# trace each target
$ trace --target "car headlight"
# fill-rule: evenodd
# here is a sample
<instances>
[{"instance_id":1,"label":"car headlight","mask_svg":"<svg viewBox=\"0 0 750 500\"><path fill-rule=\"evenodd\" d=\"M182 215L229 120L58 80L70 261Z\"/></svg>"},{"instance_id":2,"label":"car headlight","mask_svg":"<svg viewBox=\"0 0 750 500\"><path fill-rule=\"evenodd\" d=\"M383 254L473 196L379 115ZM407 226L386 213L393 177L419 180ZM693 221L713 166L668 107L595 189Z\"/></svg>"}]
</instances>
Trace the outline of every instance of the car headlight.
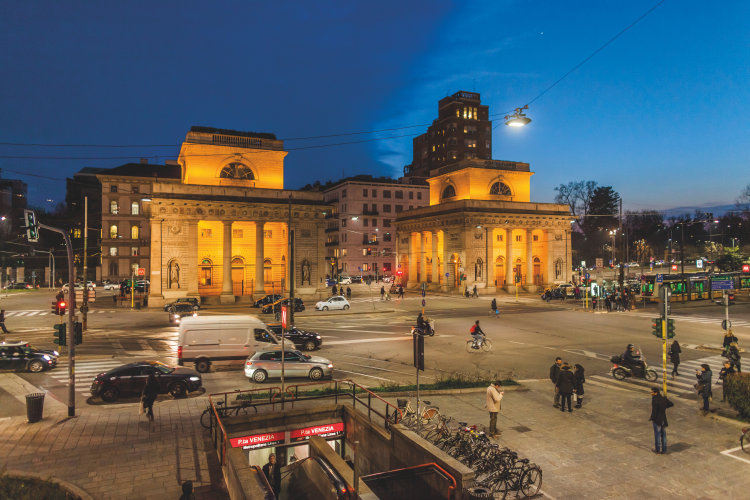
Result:
<instances>
[{"instance_id":1,"label":"car headlight","mask_svg":"<svg viewBox=\"0 0 750 500\"><path fill-rule=\"evenodd\" d=\"M44 360L49 361L51 359L49 355L45 354L44 353L43 358Z\"/></svg>"},{"instance_id":2,"label":"car headlight","mask_svg":"<svg viewBox=\"0 0 750 500\"><path fill-rule=\"evenodd\" d=\"M331 363L330 362L327 366L327 367L332 369L333 368L333 364Z\"/></svg>"},{"instance_id":3,"label":"car headlight","mask_svg":"<svg viewBox=\"0 0 750 500\"><path fill-rule=\"evenodd\" d=\"M55 356L59 356L59 352L57 351L53 351L53 353Z\"/></svg>"},{"instance_id":4,"label":"car headlight","mask_svg":"<svg viewBox=\"0 0 750 500\"><path fill-rule=\"evenodd\" d=\"M321 336L319 335L314 336L316 337L316 339L320 340L321 338Z\"/></svg>"},{"instance_id":5,"label":"car headlight","mask_svg":"<svg viewBox=\"0 0 750 500\"><path fill-rule=\"evenodd\" d=\"M200 381L200 377L196 376L192 376L188 378L190 379L188 380L195 382Z\"/></svg>"}]
</instances>

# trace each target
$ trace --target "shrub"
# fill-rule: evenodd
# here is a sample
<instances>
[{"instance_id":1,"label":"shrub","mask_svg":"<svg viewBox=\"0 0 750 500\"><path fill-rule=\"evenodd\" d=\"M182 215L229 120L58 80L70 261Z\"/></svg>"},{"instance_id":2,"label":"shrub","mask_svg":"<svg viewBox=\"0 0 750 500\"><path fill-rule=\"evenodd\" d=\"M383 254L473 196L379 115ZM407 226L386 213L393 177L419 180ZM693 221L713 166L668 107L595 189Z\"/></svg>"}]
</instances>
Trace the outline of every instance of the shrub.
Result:
<instances>
[{"instance_id":1,"label":"shrub","mask_svg":"<svg viewBox=\"0 0 750 500\"><path fill-rule=\"evenodd\" d=\"M55 483L38 479L4 476L0 478L0 498L6 498L18 500L36 500L40 499L51 500L70 500L79 499L79 497L68 492Z\"/></svg>"},{"instance_id":2,"label":"shrub","mask_svg":"<svg viewBox=\"0 0 750 500\"><path fill-rule=\"evenodd\" d=\"M742 418L750 418L750 374L745 373L731 375L725 379L727 398L730 405L739 413Z\"/></svg>"}]
</instances>

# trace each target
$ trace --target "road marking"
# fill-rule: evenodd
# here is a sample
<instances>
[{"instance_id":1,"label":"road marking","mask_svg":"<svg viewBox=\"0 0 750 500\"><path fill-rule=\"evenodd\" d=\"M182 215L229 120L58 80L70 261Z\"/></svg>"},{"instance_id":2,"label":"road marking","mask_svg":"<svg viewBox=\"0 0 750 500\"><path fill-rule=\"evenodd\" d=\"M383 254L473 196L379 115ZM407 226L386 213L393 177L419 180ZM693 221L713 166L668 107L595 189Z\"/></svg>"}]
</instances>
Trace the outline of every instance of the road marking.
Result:
<instances>
[{"instance_id":1,"label":"road marking","mask_svg":"<svg viewBox=\"0 0 750 500\"><path fill-rule=\"evenodd\" d=\"M336 363L350 365L367 368L371 368L371 369L383 371L395 373L411 376L414 373L410 373L373 366L343 361L339 361ZM422 375L423 377L430 378L436 378L428 375Z\"/></svg>"},{"instance_id":2,"label":"road marking","mask_svg":"<svg viewBox=\"0 0 750 500\"><path fill-rule=\"evenodd\" d=\"M391 382L395 383L399 383L397 381L385 378L369 375L357 372L335 369L336 371L340 371L340 372L353 374L366 377L382 380Z\"/></svg>"},{"instance_id":3,"label":"road marking","mask_svg":"<svg viewBox=\"0 0 750 500\"><path fill-rule=\"evenodd\" d=\"M738 447L726 450L720 452L720 454L739 460L750 464L750 460L740 457L733 455L732 453L742 449L741 445L740 447Z\"/></svg>"},{"instance_id":4,"label":"road marking","mask_svg":"<svg viewBox=\"0 0 750 500\"><path fill-rule=\"evenodd\" d=\"M337 345L358 343L375 342L393 341L404 340L411 340L413 336L409 335L404 337L394 338L380 338L364 339L346 340L327 342L326 345Z\"/></svg>"}]
</instances>

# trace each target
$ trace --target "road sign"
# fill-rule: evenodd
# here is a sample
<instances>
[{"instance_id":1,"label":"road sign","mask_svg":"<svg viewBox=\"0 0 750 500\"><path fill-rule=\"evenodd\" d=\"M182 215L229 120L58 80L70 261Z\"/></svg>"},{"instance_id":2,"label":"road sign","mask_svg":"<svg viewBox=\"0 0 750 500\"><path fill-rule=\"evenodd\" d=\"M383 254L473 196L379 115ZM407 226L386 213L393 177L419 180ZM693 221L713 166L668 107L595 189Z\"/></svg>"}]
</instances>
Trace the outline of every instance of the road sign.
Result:
<instances>
[{"instance_id":1,"label":"road sign","mask_svg":"<svg viewBox=\"0 0 750 500\"><path fill-rule=\"evenodd\" d=\"M286 330L288 327L288 314L289 306L282 306L281 309L281 318L282 328Z\"/></svg>"},{"instance_id":2,"label":"road sign","mask_svg":"<svg viewBox=\"0 0 750 500\"><path fill-rule=\"evenodd\" d=\"M711 282L711 287L712 291L721 290L733 290L734 288L733 279L722 279L718 280L714 279Z\"/></svg>"},{"instance_id":3,"label":"road sign","mask_svg":"<svg viewBox=\"0 0 750 500\"><path fill-rule=\"evenodd\" d=\"M602 268L603 266L603 258L596 258L596 267L598 268Z\"/></svg>"},{"instance_id":4,"label":"road sign","mask_svg":"<svg viewBox=\"0 0 750 500\"><path fill-rule=\"evenodd\" d=\"M590 278L590 274L587 272L585 275L585 279L588 281Z\"/></svg>"},{"instance_id":5,"label":"road sign","mask_svg":"<svg viewBox=\"0 0 750 500\"><path fill-rule=\"evenodd\" d=\"M422 307L425 307L426 303L426 301L424 298L422 301Z\"/></svg>"},{"instance_id":6,"label":"road sign","mask_svg":"<svg viewBox=\"0 0 750 500\"><path fill-rule=\"evenodd\" d=\"M426 291L423 289L422 288L421 295L423 297L427 296L426 295Z\"/></svg>"},{"instance_id":7,"label":"road sign","mask_svg":"<svg viewBox=\"0 0 750 500\"><path fill-rule=\"evenodd\" d=\"M137 275L140 276L145 276L145 268L138 268L137 271Z\"/></svg>"},{"instance_id":8,"label":"road sign","mask_svg":"<svg viewBox=\"0 0 750 500\"><path fill-rule=\"evenodd\" d=\"M702 259L698 259L697 261L696 259L696 268L698 269L702 269L703 267L703 261Z\"/></svg>"},{"instance_id":9,"label":"road sign","mask_svg":"<svg viewBox=\"0 0 750 500\"><path fill-rule=\"evenodd\" d=\"M445 273L445 277L448 278L449 277L449 273Z\"/></svg>"},{"instance_id":10,"label":"road sign","mask_svg":"<svg viewBox=\"0 0 750 500\"><path fill-rule=\"evenodd\" d=\"M678 265L676 264L672 264L671 269L673 271L677 271L678 269Z\"/></svg>"},{"instance_id":11,"label":"road sign","mask_svg":"<svg viewBox=\"0 0 750 500\"><path fill-rule=\"evenodd\" d=\"M663 274L657 273L656 276L656 282L659 283L663 283Z\"/></svg>"},{"instance_id":12,"label":"road sign","mask_svg":"<svg viewBox=\"0 0 750 500\"><path fill-rule=\"evenodd\" d=\"M672 289L668 286L661 286L659 289L659 296L661 300L664 300L670 298L672 294Z\"/></svg>"},{"instance_id":13,"label":"road sign","mask_svg":"<svg viewBox=\"0 0 750 500\"><path fill-rule=\"evenodd\" d=\"M746 272L744 273L750 272L750 264L743 264L742 267L742 272Z\"/></svg>"},{"instance_id":14,"label":"road sign","mask_svg":"<svg viewBox=\"0 0 750 500\"><path fill-rule=\"evenodd\" d=\"M726 329L731 328L732 324L731 321L724 319L726 320L722 320L722 322L721 326L723 330L728 330Z\"/></svg>"}]
</instances>

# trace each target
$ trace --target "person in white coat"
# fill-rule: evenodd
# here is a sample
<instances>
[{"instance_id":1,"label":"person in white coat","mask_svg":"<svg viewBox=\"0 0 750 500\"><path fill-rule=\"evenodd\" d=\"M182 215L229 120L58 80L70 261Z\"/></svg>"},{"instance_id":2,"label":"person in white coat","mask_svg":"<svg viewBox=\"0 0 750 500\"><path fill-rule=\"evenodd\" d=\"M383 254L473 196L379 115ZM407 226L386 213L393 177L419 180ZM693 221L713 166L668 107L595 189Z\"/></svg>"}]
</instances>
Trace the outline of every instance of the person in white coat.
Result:
<instances>
[{"instance_id":1,"label":"person in white coat","mask_svg":"<svg viewBox=\"0 0 750 500\"><path fill-rule=\"evenodd\" d=\"M497 429L497 417L501 407L501 402L504 393L501 382L498 380L489 385L486 392L486 408L488 409L490 417L489 431L490 437L496 437L499 433Z\"/></svg>"}]
</instances>

